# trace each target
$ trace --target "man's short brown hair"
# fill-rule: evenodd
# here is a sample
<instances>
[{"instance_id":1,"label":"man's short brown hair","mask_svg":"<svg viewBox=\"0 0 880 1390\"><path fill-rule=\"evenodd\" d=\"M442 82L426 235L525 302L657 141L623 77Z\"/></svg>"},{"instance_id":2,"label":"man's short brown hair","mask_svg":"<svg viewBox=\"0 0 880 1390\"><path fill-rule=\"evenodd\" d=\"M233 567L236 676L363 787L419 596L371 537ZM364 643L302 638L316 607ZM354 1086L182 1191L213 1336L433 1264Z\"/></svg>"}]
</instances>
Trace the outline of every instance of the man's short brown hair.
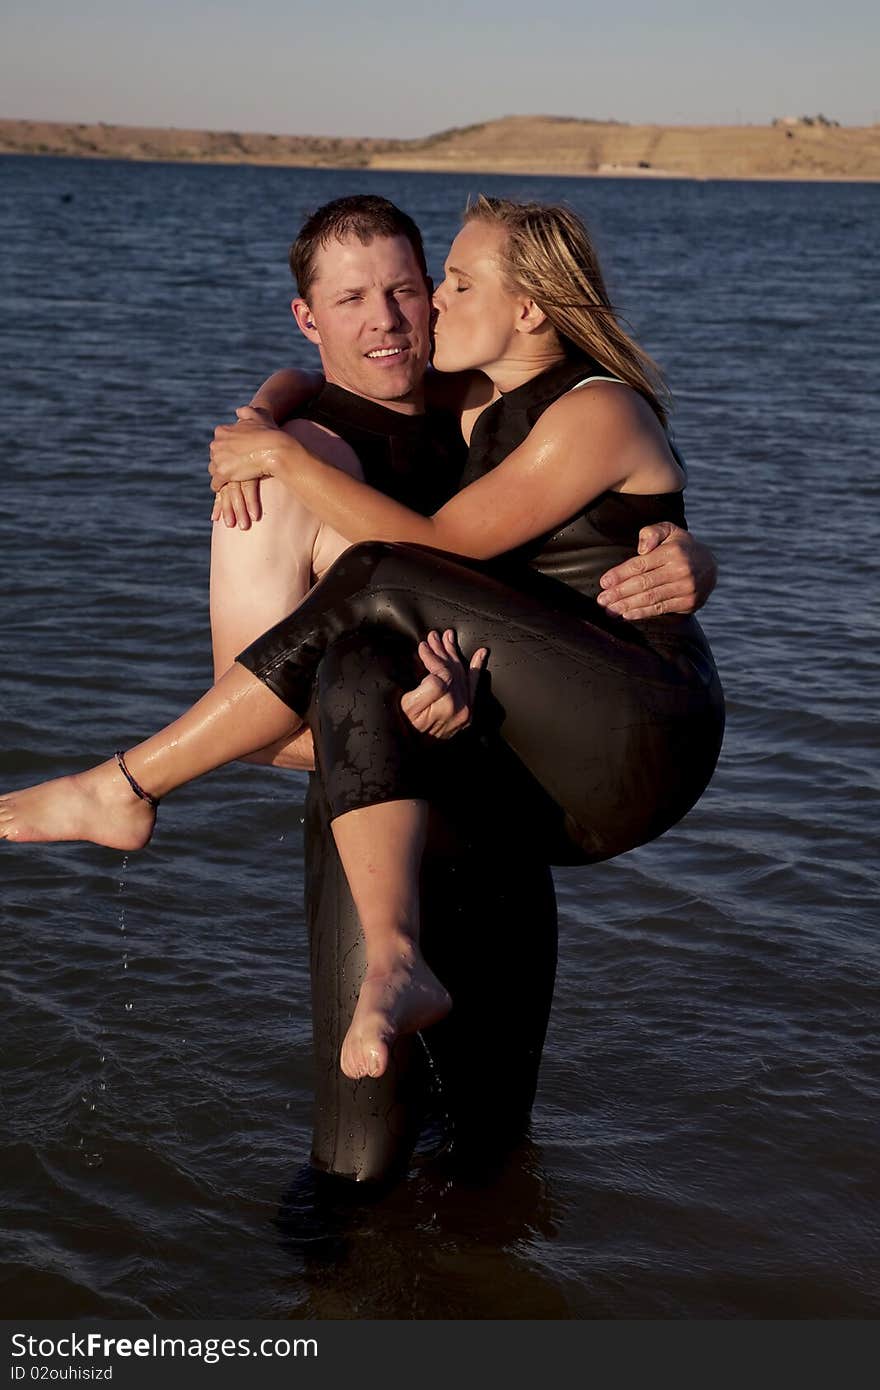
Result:
<instances>
[{"instance_id":1,"label":"man's short brown hair","mask_svg":"<svg viewBox=\"0 0 880 1390\"><path fill-rule=\"evenodd\" d=\"M317 252L335 238L341 241L349 237L357 237L363 245L369 245L376 237L403 237L409 241L423 276L427 277L427 268L421 234L413 219L384 197L371 195L353 195L333 200L319 208L307 219L290 249L289 262L300 296L307 299L316 273L315 263Z\"/></svg>"}]
</instances>

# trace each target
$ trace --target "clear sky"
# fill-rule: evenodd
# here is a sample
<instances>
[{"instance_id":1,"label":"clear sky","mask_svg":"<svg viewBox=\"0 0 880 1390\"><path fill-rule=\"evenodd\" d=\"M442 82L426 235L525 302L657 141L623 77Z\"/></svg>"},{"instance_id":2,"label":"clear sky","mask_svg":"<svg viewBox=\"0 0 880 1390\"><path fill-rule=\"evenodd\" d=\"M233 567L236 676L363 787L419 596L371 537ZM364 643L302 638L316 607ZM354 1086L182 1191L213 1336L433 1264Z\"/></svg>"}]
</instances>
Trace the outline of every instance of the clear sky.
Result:
<instances>
[{"instance_id":1,"label":"clear sky","mask_svg":"<svg viewBox=\"0 0 880 1390\"><path fill-rule=\"evenodd\" d=\"M0 116L303 134L413 136L509 114L546 114L665 123L765 123L774 116L822 113L847 125L880 122L880 5L871 0L647 0L440 0L432 9L414 0L67 0L3 0L0 40Z\"/></svg>"}]
</instances>

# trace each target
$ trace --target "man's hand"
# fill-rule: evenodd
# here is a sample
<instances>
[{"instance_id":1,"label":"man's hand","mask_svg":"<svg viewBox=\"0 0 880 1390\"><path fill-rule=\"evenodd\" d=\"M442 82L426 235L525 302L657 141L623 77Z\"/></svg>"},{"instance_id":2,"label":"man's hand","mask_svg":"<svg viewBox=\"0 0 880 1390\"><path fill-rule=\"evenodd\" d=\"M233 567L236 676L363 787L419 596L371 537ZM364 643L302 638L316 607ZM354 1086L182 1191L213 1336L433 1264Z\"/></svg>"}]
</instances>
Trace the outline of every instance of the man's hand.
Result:
<instances>
[{"instance_id":1,"label":"man's hand","mask_svg":"<svg viewBox=\"0 0 880 1390\"><path fill-rule=\"evenodd\" d=\"M419 686L402 697L401 708L415 729L441 739L447 739L470 724L479 675L486 663L488 652L485 648L477 649L466 667L458 651L454 631L448 630L441 635L433 630L418 648L420 658L428 673Z\"/></svg>"},{"instance_id":2,"label":"man's hand","mask_svg":"<svg viewBox=\"0 0 880 1390\"><path fill-rule=\"evenodd\" d=\"M703 606L713 591L717 578L717 568L714 556L707 546L671 522L661 522L643 528L639 532L638 555L608 571L600 579L601 590L596 601L608 611L628 620L640 620L668 613L689 614Z\"/></svg>"}]
</instances>

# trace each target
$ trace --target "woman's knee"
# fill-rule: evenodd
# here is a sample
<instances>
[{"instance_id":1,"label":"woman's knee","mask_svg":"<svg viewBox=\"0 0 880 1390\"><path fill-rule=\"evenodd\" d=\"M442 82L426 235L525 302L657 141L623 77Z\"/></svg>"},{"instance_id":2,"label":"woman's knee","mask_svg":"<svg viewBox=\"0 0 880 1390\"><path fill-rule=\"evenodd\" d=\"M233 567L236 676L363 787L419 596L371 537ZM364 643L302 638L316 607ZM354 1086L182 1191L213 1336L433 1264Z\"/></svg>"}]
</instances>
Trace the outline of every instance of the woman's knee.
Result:
<instances>
[{"instance_id":1,"label":"woman's knee","mask_svg":"<svg viewBox=\"0 0 880 1390\"><path fill-rule=\"evenodd\" d=\"M452 562L444 553L409 544L371 540L357 543L349 548L337 563L346 565L350 573L359 579L363 587L380 588L384 583L395 588L405 586L430 591L430 585Z\"/></svg>"},{"instance_id":2,"label":"woman's knee","mask_svg":"<svg viewBox=\"0 0 880 1390\"><path fill-rule=\"evenodd\" d=\"M368 540L355 543L346 550L335 564L362 574L364 583L368 580L383 563L392 558L406 556L413 548L397 543L374 540Z\"/></svg>"}]
</instances>

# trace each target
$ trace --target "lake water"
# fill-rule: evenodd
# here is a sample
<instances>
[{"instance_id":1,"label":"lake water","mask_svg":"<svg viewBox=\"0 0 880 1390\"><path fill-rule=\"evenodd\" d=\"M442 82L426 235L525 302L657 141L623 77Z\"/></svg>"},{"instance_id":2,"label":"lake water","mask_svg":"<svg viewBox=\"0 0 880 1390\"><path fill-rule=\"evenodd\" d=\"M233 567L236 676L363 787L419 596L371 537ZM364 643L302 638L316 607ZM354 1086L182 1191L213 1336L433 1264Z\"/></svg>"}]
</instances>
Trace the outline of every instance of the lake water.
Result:
<instances>
[{"instance_id":1,"label":"lake water","mask_svg":"<svg viewBox=\"0 0 880 1390\"><path fill-rule=\"evenodd\" d=\"M4 409L0 774L5 787L83 768L170 719L209 682L207 445L211 431L278 364L311 362L291 323L286 247L306 212L344 191L382 191L417 217L437 271L468 193L568 200L596 232L617 303L668 374L676 399L675 434L690 464L689 521L718 552L722 581L704 616L729 698L729 730L716 778L697 810L661 841L591 870L559 870L560 974L530 1141L490 1190L452 1183L424 1159L391 1195L332 1222L310 1203L301 1173L309 1150L311 1086L308 970L301 901L303 780L236 766L176 795L146 853L130 858L89 846L1 848L0 1299L6 1316L381 1318L876 1317L880 1312L877 826L878 549L878 185L605 181L178 166L0 158Z\"/></svg>"}]
</instances>

